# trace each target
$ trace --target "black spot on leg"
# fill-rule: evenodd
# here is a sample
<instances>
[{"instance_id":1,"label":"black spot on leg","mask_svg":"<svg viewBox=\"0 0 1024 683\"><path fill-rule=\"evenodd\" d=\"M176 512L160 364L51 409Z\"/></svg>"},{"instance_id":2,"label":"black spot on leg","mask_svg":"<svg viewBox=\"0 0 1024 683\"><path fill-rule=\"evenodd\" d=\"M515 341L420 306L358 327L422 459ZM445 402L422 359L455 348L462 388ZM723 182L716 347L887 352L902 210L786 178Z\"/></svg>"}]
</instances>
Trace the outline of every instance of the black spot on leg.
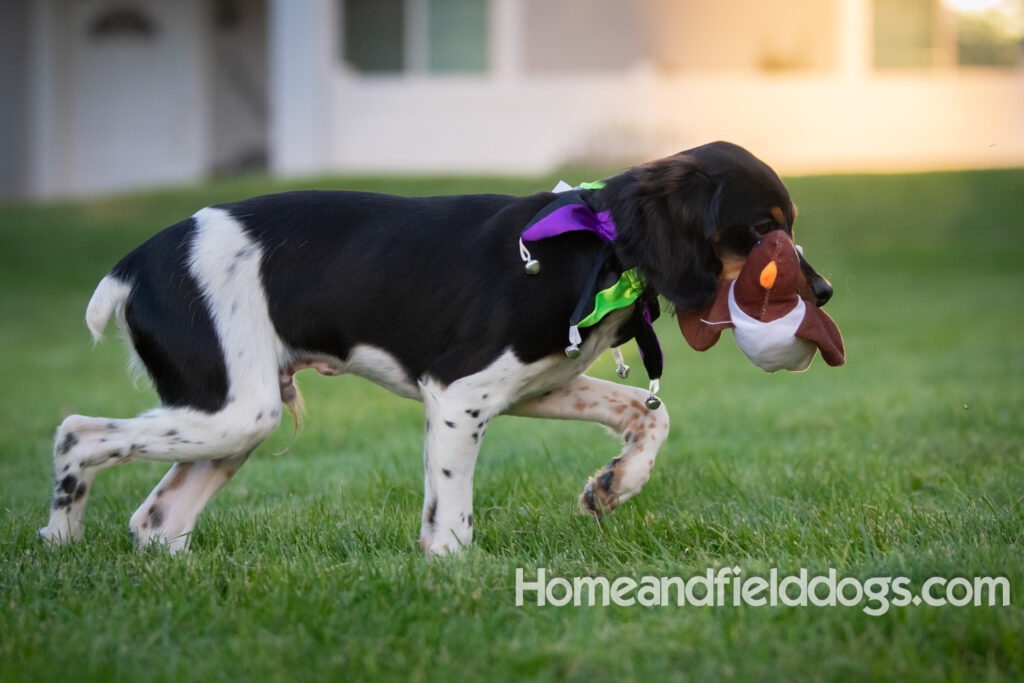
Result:
<instances>
[{"instance_id":1,"label":"black spot on leg","mask_svg":"<svg viewBox=\"0 0 1024 683\"><path fill-rule=\"evenodd\" d=\"M480 414L480 410L478 409L467 409L465 412L474 418L478 418Z\"/></svg>"},{"instance_id":2,"label":"black spot on leg","mask_svg":"<svg viewBox=\"0 0 1024 683\"><path fill-rule=\"evenodd\" d=\"M473 526L473 516L471 512L468 516L467 523L468 521L468 526L471 527Z\"/></svg>"},{"instance_id":3,"label":"black spot on leg","mask_svg":"<svg viewBox=\"0 0 1024 683\"><path fill-rule=\"evenodd\" d=\"M59 452L60 455L66 455L78 442L78 436L73 432L68 432L65 436L60 447Z\"/></svg>"},{"instance_id":4,"label":"black spot on leg","mask_svg":"<svg viewBox=\"0 0 1024 683\"><path fill-rule=\"evenodd\" d=\"M437 504L436 499L428 506L426 519L428 524L433 527L435 520Z\"/></svg>"},{"instance_id":5,"label":"black spot on leg","mask_svg":"<svg viewBox=\"0 0 1024 683\"><path fill-rule=\"evenodd\" d=\"M256 416L256 421L258 421L262 420L264 414L263 411L259 411Z\"/></svg>"},{"instance_id":6,"label":"black spot on leg","mask_svg":"<svg viewBox=\"0 0 1024 683\"><path fill-rule=\"evenodd\" d=\"M479 443L479 433L477 432L473 432L472 436L474 443Z\"/></svg>"},{"instance_id":7,"label":"black spot on leg","mask_svg":"<svg viewBox=\"0 0 1024 683\"><path fill-rule=\"evenodd\" d=\"M85 482L80 482L75 490L73 499L76 503L83 498L87 492L88 488Z\"/></svg>"},{"instance_id":8,"label":"black spot on leg","mask_svg":"<svg viewBox=\"0 0 1024 683\"><path fill-rule=\"evenodd\" d=\"M118 430L118 426L116 423L112 422L108 422L107 427L108 430L116 431Z\"/></svg>"},{"instance_id":9,"label":"black spot on leg","mask_svg":"<svg viewBox=\"0 0 1024 683\"><path fill-rule=\"evenodd\" d=\"M456 423L451 421L445 420L445 424L450 428L456 428Z\"/></svg>"},{"instance_id":10,"label":"black spot on leg","mask_svg":"<svg viewBox=\"0 0 1024 683\"><path fill-rule=\"evenodd\" d=\"M63 472L67 472L70 468L70 463L67 464L66 463L62 469Z\"/></svg>"},{"instance_id":11,"label":"black spot on leg","mask_svg":"<svg viewBox=\"0 0 1024 683\"><path fill-rule=\"evenodd\" d=\"M70 493L74 491L78 483L76 478L72 475L66 475L62 480L59 485L60 490L65 493Z\"/></svg>"},{"instance_id":12,"label":"black spot on leg","mask_svg":"<svg viewBox=\"0 0 1024 683\"><path fill-rule=\"evenodd\" d=\"M482 429L485 425L486 423L482 421L478 423L477 427L478 429Z\"/></svg>"},{"instance_id":13,"label":"black spot on leg","mask_svg":"<svg viewBox=\"0 0 1024 683\"><path fill-rule=\"evenodd\" d=\"M147 514L150 522L153 528L158 528L162 526L163 518L163 513L157 506L153 505L149 509Z\"/></svg>"},{"instance_id":14,"label":"black spot on leg","mask_svg":"<svg viewBox=\"0 0 1024 683\"><path fill-rule=\"evenodd\" d=\"M598 479L598 484L607 491L611 492L612 485L614 480L614 471L610 470L602 474Z\"/></svg>"},{"instance_id":15,"label":"black spot on leg","mask_svg":"<svg viewBox=\"0 0 1024 683\"><path fill-rule=\"evenodd\" d=\"M482 395L482 399L487 399L489 395L488 393L485 393Z\"/></svg>"},{"instance_id":16,"label":"black spot on leg","mask_svg":"<svg viewBox=\"0 0 1024 683\"><path fill-rule=\"evenodd\" d=\"M60 509L70 507L72 500L71 496L67 495L63 496L54 496L52 504L53 509Z\"/></svg>"},{"instance_id":17,"label":"black spot on leg","mask_svg":"<svg viewBox=\"0 0 1024 683\"><path fill-rule=\"evenodd\" d=\"M450 470L445 468L442 468L442 472L445 477L449 478L453 475L452 474Z\"/></svg>"},{"instance_id":18,"label":"black spot on leg","mask_svg":"<svg viewBox=\"0 0 1024 683\"><path fill-rule=\"evenodd\" d=\"M431 429L431 422L428 418L425 421L425 432L429 433Z\"/></svg>"},{"instance_id":19,"label":"black spot on leg","mask_svg":"<svg viewBox=\"0 0 1024 683\"><path fill-rule=\"evenodd\" d=\"M165 433L164 436L167 437L173 437L177 435L179 433L177 429L171 429Z\"/></svg>"}]
</instances>

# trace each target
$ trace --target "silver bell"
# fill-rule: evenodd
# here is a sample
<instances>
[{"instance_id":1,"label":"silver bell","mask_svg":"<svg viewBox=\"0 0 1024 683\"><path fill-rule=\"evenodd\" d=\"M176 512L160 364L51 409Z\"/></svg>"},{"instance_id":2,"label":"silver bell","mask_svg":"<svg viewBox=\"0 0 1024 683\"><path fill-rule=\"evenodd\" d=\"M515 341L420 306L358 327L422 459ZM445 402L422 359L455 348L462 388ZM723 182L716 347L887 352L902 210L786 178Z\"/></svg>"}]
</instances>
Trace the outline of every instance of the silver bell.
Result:
<instances>
[{"instance_id":1,"label":"silver bell","mask_svg":"<svg viewBox=\"0 0 1024 683\"><path fill-rule=\"evenodd\" d=\"M570 345L565 348L565 355L571 359L576 359L582 354L579 346L582 342L582 338L576 325L570 325L568 338L569 336Z\"/></svg>"},{"instance_id":2,"label":"silver bell","mask_svg":"<svg viewBox=\"0 0 1024 683\"><path fill-rule=\"evenodd\" d=\"M540 262L535 259L530 259L526 261L524 266L525 272L530 275L537 275L540 271Z\"/></svg>"},{"instance_id":3,"label":"silver bell","mask_svg":"<svg viewBox=\"0 0 1024 683\"><path fill-rule=\"evenodd\" d=\"M620 378L624 379L628 378L629 370L630 370L629 366L625 364L623 355L620 347L613 347L612 352L613 358L617 364L616 373Z\"/></svg>"},{"instance_id":4,"label":"silver bell","mask_svg":"<svg viewBox=\"0 0 1024 683\"><path fill-rule=\"evenodd\" d=\"M651 379L649 387L649 395L644 402L648 409L653 411L659 408L662 403L660 399L656 394L660 389L660 381L657 379Z\"/></svg>"}]
</instances>

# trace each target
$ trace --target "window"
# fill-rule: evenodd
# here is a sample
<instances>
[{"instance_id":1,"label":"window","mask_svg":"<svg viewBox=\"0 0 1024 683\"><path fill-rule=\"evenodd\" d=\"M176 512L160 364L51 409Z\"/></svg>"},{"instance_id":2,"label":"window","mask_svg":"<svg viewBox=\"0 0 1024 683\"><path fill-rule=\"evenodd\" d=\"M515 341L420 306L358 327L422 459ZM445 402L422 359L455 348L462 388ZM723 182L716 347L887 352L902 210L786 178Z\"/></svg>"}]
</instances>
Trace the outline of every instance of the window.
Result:
<instances>
[{"instance_id":1,"label":"window","mask_svg":"<svg viewBox=\"0 0 1024 683\"><path fill-rule=\"evenodd\" d=\"M356 71L369 74L398 73L485 73L488 64L489 24L488 0L343 0L342 59Z\"/></svg>"},{"instance_id":2,"label":"window","mask_svg":"<svg viewBox=\"0 0 1024 683\"><path fill-rule=\"evenodd\" d=\"M930 67L935 63L936 3L932 0L875 0L873 16L874 63L877 68L899 68Z\"/></svg>"},{"instance_id":3,"label":"window","mask_svg":"<svg viewBox=\"0 0 1024 683\"><path fill-rule=\"evenodd\" d=\"M1024 32L1024 0L874 0L874 65L879 68L906 68L944 66L1016 67L1022 64Z\"/></svg>"},{"instance_id":4,"label":"window","mask_svg":"<svg viewBox=\"0 0 1024 683\"><path fill-rule=\"evenodd\" d=\"M400 72L404 66L404 46L405 0L344 0L343 25L343 59L357 71L369 73Z\"/></svg>"},{"instance_id":5,"label":"window","mask_svg":"<svg viewBox=\"0 0 1024 683\"><path fill-rule=\"evenodd\" d=\"M954 12L957 52L957 63L961 66L1015 67L1022 63L1024 32L1024 0L969 0L947 0Z\"/></svg>"},{"instance_id":6,"label":"window","mask_svg":"<svg viewBox=\"0 0 1024 683\"><path fill-rule=\"evenodd\" d=\"M428 29L429 33L428 48L428 64L430 72L484 72L487 66L488 14L486 0L429 0Z\"/></svg>"}]
</instances>

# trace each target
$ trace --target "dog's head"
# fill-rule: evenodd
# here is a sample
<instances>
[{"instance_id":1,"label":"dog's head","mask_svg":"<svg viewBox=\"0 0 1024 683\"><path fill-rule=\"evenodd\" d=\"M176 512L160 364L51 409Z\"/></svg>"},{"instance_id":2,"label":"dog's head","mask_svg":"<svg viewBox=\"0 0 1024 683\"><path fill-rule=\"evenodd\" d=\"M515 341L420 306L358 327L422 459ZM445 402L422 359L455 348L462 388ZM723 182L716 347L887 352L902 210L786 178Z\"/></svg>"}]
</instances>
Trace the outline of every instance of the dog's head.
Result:
<instances>
[{"instance_id":1,"label":"dog's head","mask_svg":"<svg viewBox=\"0 0 1024 683\"><path fill-rule=\"evenodd\" d=\"M791 236L797 211L784 184L770 167L743 148L727 142L715 142L633 168L609 180L604 197L615 218L618 232L617 251L624 267L637 267L654 289L672 303L679 312L696 312L709 304L717 291L719 280L735 278L751 250L767 232L783 230ZM801 256L801 296L821 307L832 297L832 286Z\"/></svg>"}]
</instances>

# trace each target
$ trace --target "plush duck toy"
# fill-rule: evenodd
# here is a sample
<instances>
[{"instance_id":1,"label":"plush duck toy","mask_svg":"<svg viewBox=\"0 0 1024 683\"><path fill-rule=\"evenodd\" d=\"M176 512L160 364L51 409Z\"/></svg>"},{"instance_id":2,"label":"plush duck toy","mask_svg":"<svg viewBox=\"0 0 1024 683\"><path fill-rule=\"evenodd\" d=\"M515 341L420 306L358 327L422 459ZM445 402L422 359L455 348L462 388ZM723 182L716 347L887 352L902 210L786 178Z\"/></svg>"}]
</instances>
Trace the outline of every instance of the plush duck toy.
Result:
<instances>
[{"instance_id":1,"label":"plush duck toy","mask_svg":"<svg viewBox=\"0 0 1024 683\"><path fill-rule=\"evenodd\" d=\"M845 361L843 339L835 322L821 309L804 301L798 294L800 275L800 258L796 247L784 231L778 230L767 234L750 253L736 281L722 281L715 300L709 310L694 316L679 316L678 321L681 332L694 350L703 351L717 343L723 329L732 327L736 344L752 363L768 372L780 370L804 371L809 366L817 348L830 366L842 365Z\"/></svg>"}]
</instances>

